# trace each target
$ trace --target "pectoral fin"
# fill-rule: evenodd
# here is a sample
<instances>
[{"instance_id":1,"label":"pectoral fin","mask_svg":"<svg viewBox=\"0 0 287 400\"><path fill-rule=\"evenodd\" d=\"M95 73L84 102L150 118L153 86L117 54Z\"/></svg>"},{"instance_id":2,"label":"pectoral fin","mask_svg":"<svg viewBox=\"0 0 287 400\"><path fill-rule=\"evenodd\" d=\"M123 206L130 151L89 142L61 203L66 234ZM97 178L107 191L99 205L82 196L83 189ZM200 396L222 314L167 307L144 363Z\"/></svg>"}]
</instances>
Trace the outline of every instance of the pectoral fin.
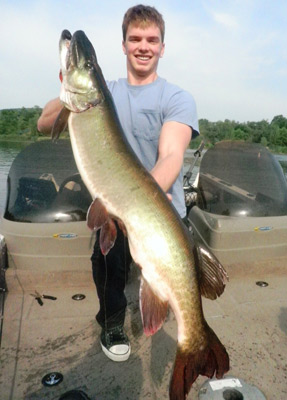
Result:
<instances>
[{"instance_id":1,"label":"pectoral fin","mask_svg":"<svg viewBox=\"0 0 287 400\"><path fill-rule=\"evenodd\" d=\"M66 129L68 122L68 118L70 114L70 110L69 110L65 107L64 106L58 115L53 125L52 131L51 134L52 140L57 140L62 132Z\"/></svg>"},{"instance_id":2,"label":"pectoral fin","mask_svg":"<svg viewBox=\"0 0 287 400\"><path fill-rule=\"evenodd\" d=\"M89 208L87 215L87 223L88 227L92 230L96 230L101 229L100 236L99 241L100 239L100 246L102 254L106 255L114 245L117 235L117 231L115 223L109 214L103 203L102 203L100 199L96 198L92 203Z\"/></svg>"},{"instance_id":3,"label":"pectoral fin","mask_svg":"<svg viewBox=\"0 0 287 400\"><path fill-rule=\"evenodd\" d=\"M226 283L228 280L228 276L225 270L217 258L204 246L201 244L196 246L195 245L194 254L198 264L199 268L199 283L201 294L207 298L214 300L222 294L224 290Z\"/></svg>"},{"instance_id":4,"label":"pectoral fin","mask_svg":"<svg viewBox=\"0 0 287 400\"><path fill-rule=\"evenodd\" d=\"M152 335L158 331L161 327L166 317L168 308L168 302L161 301L154 293L149 285L146 280L142 276L141 280L140 291L140 304L141 314L144 332L148 336Z\"/></svg>"},{"instance_id":5,"label":"pectoral fin","mask_svg":"<svg viewBox=\"0 0 287 400\"><path fill-rule=\"evenodd\" d=\"M123 233L126 238L127 236L127 231L125 225L122 220L121 220L118 218L116 219L119 227Z\"/></svg>"},{"instance_id":6,"label":"pectoral fin","mask_svg":"<svg viewBox=\"0 0 287 400\"><path fill-rule=\"evenodd\" d=\"M101 251L103 255L106 255L114 245L117 235L117 231L116 226L113 220L111 218L106 221L106 223L101 227L100 238L100 245Z\"/></svg>"},{"instance_id":7,"label":"pectoral fin","mask_svg":"<svg viewBox=\"0 0 287 400\"><path fill-rule=\"evenodd\" d=\"M99 198L96 198L91 204L88 210L87 215L87 223L88 227L92 230L97 230L101 228L107 221L110 217L108 212L106 208L102 202Z\"/></svg>"}]
</instances>

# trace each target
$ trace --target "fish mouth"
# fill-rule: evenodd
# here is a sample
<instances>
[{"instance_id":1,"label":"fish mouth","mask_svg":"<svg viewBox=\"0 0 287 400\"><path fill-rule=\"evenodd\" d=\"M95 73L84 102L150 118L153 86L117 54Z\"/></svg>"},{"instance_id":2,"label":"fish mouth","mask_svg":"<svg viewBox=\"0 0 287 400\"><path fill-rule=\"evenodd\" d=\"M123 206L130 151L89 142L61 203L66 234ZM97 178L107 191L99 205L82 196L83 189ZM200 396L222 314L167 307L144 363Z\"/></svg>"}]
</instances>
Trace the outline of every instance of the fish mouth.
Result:
<instances>
[{"instance_id":1,"label":"fish mouth","mask_svg":"<svg viewBox=\"0 0 287 400\"><path fill-rule=\"evenodd\" d=\"M68 68L67 62L69 58L68 56L70 44L72 37L71 33L68 30L64 29L61 35L59 44L60 56L61 74L65 73L65 72Z\"/></svg>"},{"instance_id":2,"label":"fish mouth","mask_svg":"<svg viewBox=\"0 0 287 400\"><path fill-rule=\"evenodd\" d=\"M71 41L72 36L70 32L66 29L64 31L63 29L60 40L64 42L65 41Z\"/></svg>"},{"instance_id":3,"label":"fish mouth","mask_svg":"<svg viewBox=\"0 0 287 400\"><path fill-rule=\"evenodd\" d=\"M60 47L61 61L62 69L67 70L72 67L76 69L91 69L94 64L97 63L97 59L94 48L89 40L83 31L79 30L72 35L69 31L65 29L61 35L59 47Z\"/></svg>"}]
</instances>

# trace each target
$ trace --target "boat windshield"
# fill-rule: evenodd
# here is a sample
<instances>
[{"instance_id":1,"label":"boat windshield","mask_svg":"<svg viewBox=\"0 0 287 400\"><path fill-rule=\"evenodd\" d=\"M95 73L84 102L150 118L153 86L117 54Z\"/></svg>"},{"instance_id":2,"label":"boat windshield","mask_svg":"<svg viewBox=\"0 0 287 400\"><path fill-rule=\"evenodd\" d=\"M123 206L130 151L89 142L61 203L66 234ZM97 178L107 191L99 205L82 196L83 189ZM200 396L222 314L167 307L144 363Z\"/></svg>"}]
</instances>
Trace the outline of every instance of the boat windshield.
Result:
<instances>
[{"instance_id":1,"label":"boat windshield","mask_svg":"<svg viewBox=\"0 0 287 400\"><path fill-rule=\"evenodd\" d=\"M267 149L260 145L242 142L230 141L224 141L217 144L206 152L202 159L200 167L198 187L199 191L198 198L198 206L202 209L208 212L220 215L244 217L249 216L259 217L264 216L276 216L287 215L287 184L286 179L280 164L272 154Z\"/></svg>"},{"instance_id":2,"label":"boat windshield","mask_svg":"<svg viewBox=\"0 0 287 400\"><path fill-rule=\"evenodd\" d=\"M46 222L58 222L81 221L86 219L86 214L92 199L79 174L75 163L71 147L70 141L65 139L54 142L48 139L31 144L18 154L11 166L8 177L8 193L4 218L12 221L23 222L41 223Z\"/></svg>"}]
</instances>

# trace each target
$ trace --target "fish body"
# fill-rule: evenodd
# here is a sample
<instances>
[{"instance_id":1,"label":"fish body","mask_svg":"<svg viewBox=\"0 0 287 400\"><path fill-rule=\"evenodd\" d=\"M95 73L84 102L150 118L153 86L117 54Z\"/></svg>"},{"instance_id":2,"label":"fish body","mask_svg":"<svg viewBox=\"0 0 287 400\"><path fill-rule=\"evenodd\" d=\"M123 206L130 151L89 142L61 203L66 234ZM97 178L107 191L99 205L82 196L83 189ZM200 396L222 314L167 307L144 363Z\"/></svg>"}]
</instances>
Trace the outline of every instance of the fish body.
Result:
<instances>
[{"instance_id":1,"label":"fish body","mask_svg":"<svg viewBox=\"0 0 287 400\"><path fill-rule=\"evenodd\" d=\"M144 330L147 335L153 334L162 326L169 306L173 310L178 324L178 342L176 358L170 386L170 400L184 400L192 384L199 374L222 377L229 368L229 360L226 350L204 319L202 307L198 272L194 247L186 228L165 194L137 158L127 141L120 125L112 98L99 67L93 47L83 31L77 31L72 37L68 31L63 31L60 43L61 70L62 78L61 100L71 112L68 120L70 136L74 155L81 176L94 200L88 213L88 225L93 229L101 229L100 243L103 254L107 254L116 239L115 219L119 221L128 239L131 254L136 264L140 266L142 274L140 293L141 312Z\"/></svg>"}]
</instances>

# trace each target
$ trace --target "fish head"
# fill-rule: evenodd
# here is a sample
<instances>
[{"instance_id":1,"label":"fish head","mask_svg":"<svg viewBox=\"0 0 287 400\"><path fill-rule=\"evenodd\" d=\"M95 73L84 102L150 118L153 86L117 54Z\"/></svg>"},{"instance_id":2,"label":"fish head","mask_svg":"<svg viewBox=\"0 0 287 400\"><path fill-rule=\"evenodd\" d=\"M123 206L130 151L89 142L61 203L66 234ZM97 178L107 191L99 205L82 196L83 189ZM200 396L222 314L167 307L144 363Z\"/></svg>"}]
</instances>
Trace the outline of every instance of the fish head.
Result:
<instances>
[{"instance_id":1,"label":"fish head","mask_svg":"<svg viewBox=\"0 0 287 400\"><path fill-rule=\"evenodd\" d=\"M95 51L91 43L83 31L77 31L72 35L68 30L64 30L61 35L59 44L61 69L60 76L62 83L61 87L60 98L66 108L74 112L81 112L97 105L102 101L102 94L100 88L99 80L103 79L101 71L98 65Z\"/></svg>"}]
</instances>

